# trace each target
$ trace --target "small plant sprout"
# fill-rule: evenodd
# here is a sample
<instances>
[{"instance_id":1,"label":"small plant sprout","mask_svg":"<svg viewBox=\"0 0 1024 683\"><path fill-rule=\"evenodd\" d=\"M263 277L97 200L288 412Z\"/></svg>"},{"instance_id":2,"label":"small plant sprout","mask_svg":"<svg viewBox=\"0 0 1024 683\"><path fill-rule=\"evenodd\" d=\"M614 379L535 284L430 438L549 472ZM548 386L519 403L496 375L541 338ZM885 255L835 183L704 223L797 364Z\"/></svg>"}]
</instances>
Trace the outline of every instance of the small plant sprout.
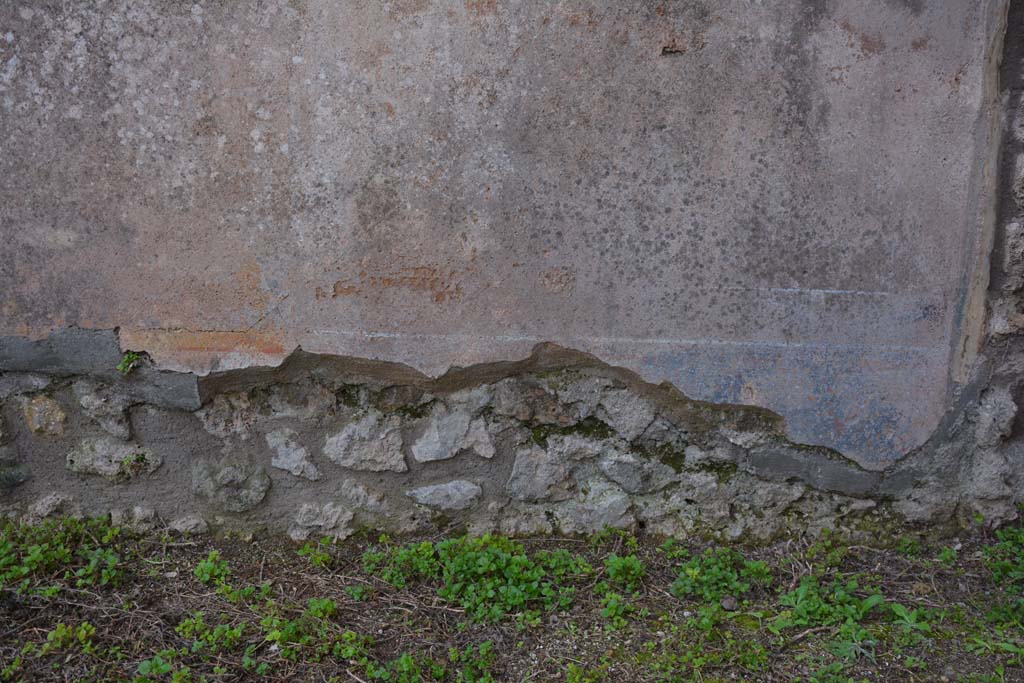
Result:
<instances>
[{"instance_id":1,"label":"small plant sprout","mask_svg":"<svg viewBox=\"0 0 1024 683\"><path fill-rule=\"evenodd\" d=\"M140 365L143 359L143 354L129 350L125 351L120 362L115 368L124 375L128 375Z\"/></svg>"}]
</instances>

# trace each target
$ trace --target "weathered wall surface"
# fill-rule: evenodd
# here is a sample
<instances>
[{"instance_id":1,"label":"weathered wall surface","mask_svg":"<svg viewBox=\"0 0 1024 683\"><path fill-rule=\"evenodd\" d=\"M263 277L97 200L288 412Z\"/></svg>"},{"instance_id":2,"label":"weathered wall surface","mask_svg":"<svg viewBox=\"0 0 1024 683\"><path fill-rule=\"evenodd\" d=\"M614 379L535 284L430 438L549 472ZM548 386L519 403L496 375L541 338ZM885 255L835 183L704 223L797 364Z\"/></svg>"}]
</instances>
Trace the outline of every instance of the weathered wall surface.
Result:
<instances>
[{"instance_id":1,"label":"weathered wall surface","mask_svg":"<svg viewBox=\"0 0 1024 683\"><path fill-rule=\"evenodd\" d=\"M364 2L9 2L0 11L0 216L0 508L16 512L112 511L142 524L178 519L183 527L262 524L294 534L345 533L359 523L404 530L442 518L505 531L584 531L599 523L766 538L788 527L945 520L977 511L1004 520L1022 496L1015 439L1020 274L1017 167L1013 165L1020 50L1011 40L1000 75L1006 1L837 0L832 2ZM124 348L148 352L147 361L125 377L114 370ZM1007 147L999 166L1000 115L1007 110ZM987 295L996 311L986 332Z\"/></svg>"},{"instance_id":2,"label":"weathered wall surface","mask_svg":"<svg viewBox=\"0 0 1024 683\"><path fill-rule=\"evenodd\" d=\"M7 2L0 9L1 229L7 242L0 272L0 334L39 337L61 327L120 328L125 346L148 350L161 366L198 371L279 362L294 348L404 363L433 376L455 366L522 358L546 340L587 352L704 400L761 405L782 414L793 439L836 448L866 467L881 469L928 439L948 406L951 352L961 335L962 309L979 234L980 162L987 148L986 61L1000 2L855 0L836 2L561 2L292 0L263 2Z\"/></svg>"}]
</instances>

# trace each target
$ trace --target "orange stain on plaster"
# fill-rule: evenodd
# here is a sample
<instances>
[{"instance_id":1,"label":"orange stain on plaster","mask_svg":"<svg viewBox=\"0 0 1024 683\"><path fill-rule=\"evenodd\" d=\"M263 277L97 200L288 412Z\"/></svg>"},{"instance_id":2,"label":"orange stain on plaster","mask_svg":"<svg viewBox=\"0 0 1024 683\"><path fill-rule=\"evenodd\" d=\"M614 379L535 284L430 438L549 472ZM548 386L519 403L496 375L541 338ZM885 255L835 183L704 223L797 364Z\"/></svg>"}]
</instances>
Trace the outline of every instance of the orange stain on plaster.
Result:
<instances>
[{"instance_id":1,"label":"orange stain on plaster","mask_svg":"<svg viewBox=\"0 0 1024 683\"><path fill-rule=\"evenodd\" d=\"M161 366L185 367L199 371L207 369L230 356L240 356L251 363L262 364L277 364L287 356L292 348L280 334L272 331L235 331L168 329L134 329L120 328L120 343L122 348L147 352Z\"/></svg>"}]
</instances>

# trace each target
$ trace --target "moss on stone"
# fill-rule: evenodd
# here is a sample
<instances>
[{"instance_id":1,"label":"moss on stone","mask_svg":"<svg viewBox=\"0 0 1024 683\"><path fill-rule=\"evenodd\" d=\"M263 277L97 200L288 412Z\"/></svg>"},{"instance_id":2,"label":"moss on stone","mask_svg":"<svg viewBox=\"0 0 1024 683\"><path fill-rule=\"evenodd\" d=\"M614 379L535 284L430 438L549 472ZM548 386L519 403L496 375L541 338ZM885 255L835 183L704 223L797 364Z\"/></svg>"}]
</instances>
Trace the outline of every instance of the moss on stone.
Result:
<instances>
[{"instance_id":1,"label":"moss on stone","mask_svg":"<svg viewBox=\"0 0 1024 683\"><path fill-rule=\"evenodd\" d=\"M609 425L596 417L590 416L572 425L564 426L545 424L539 424L532 427L531 432L533 439L538 445L546 447L548 438L554 435L578 435L595 440L601 440L614 437L616 433Z\"/></svg>"}]
</instances>

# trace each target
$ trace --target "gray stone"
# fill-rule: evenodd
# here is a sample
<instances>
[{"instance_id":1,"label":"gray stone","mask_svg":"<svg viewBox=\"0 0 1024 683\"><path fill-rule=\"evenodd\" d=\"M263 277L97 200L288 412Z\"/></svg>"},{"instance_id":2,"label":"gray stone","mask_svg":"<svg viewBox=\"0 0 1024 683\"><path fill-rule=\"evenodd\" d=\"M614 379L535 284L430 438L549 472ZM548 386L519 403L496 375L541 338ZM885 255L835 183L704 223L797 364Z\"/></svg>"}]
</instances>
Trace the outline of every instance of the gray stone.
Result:
<instances>
[{"instance_id":1,"label":"gray stone","mask_svg":"<svg viewBox=\"0 0 1024 683\"><path fill-rule=\"evenodd\" d=\"M578 421L594 414L606 390L613 385L612 380L604 377L596 376L594 377L575 377L571 378L561 377L552 387L560 400L574 408L573 418Z\"/></svg>"},{"instance_id":2,"label":"gray stone","mask_svg":"<svg viewBox=\"0 0 1024 683\"><path fill-rule=\"evenodd\" d=\"M12 439L13 435L7 423L2 411L2 405L0 405L0 447L7 443Z\"/></svg>"},{"instance_id":3,"label":"gray stone","mask_svg":"<svg viewBox=\"0 0 1024 683\"><path fill-rule=\"evenodd\" d=\"M169 526L173 530L184 535L201 535L206 534L209 530L209 525L203 517L195 514L190 514L178 518L172 521Z\"/></svg>"},{"instance_id":4,"label":"gray stone","mask_svg":"<svg viewBox=\"0 0 1024 683\"><path fill-rule=\"evenodd\" d=\"M371 489L356 481L350 479L342 482L338 492L340 496L348 505L352 509L358 511L365 511L376 514L387 512L387 506L384 494L379 491Z\"/></svg>"},{"instance_id":5,"label":"gray stone","mask_svg":"<svg viewBox=\"0 0 1024 683\"><path fill-rule=\"evenodd\" d=\"M546 424L564 426L572 423L572 417L564 405L559 402L556 395L546 390L542 385L516 377L509 377L492 386L493 394L492 410L494 414L513 418L522 422L531 421L541 424Z\"/></svg>"},{"instance_id":6,"label":"gray stone","mask_svg":"<svg viewBox=\"0 0 1024 683\"><path fill-rule=\"evenodd\" d=\"M44 395L39 395L23 400L23 410L27 426L34 433L50 436L58 436L63 434L66 418L66 414L58 402Z\"/></svg>"},{"instance_id":7,"label":"gray stone","mask_svg":"<svg viewBox=\"0 0 1024 683\"><path fill-rule=\"evenodd\" d=\"M327 438L323 450L326 457L341 466L356 470L379 472L387 471L396 472L404 472L408 470L402 450L401 420L393 415L386 417L378 411L371 410L353 422L349 423L338 433Z\"/></svg>"},{"instance_id":8,"label":"gray stone","mask_svg":"<svg viewBox=\"0 0 1024 683\"><path fill-rule=\"evenodd\" d=\"M457 511L467 509L473 506L482 494L481 486L466 480L455 480L445 483L425 486L408 491L407 495L419 504L436 509Z\"/></svg>"},{"instance_id":9,"label":"gray stone","mask_svg":"<svg viewBox=\"0 0 1024 683\"><path fill-rule=\"evenodd\" d=\"M548 437L546 445L547 450L553 459L566 462L573 461L585 460L617 452L616 446L607 440L595 440L579 434L568 434L564 435L556 434Z\"/></svg>"},{"instance_id":10,"label":"gray stone","mask_svg":"<svg viewBox=\"0 0 1024 683\"><path fill-rule=\"evenodd\" d=\"M329 388L321 385L309 383L303 383L297 386L291 384L283 386L278 385L271 387L267 396L267 403L273 416L277 418L289 417L307 420L333 414L337 405L337 397Z\"/></svg>"},{"instance_id":11,"label":"gray stone","mask_svg":"<svg viewBox=\"0 0 1024 683\"><path fill-rule=\"evenodd\" d=\"M346 507L333 502L329 502L322 505L307 503L301 505L289 529L289 536L296 541L305 540L313 536L318 537L328 536L341 540L351 535L355 530L350 526L355 514Z\"/></svg>"},{"instance_id":12,"label":"gray stone","mask_svg":"<svg viewBox=\"0 0 1024 683\"><path fill-rule=\"evenodd\" d=\"M102 387L96 383L86 380L79 380L73 384L73 391L84 413L92 419L111 435L126 441L131 437L130 424L127 411L131 401L125 397L116 394L107 387Z\"/></svg>"},{"instance_id":13,"label":"gray stone","mask_svg":"<svg viewBox=\"0 0 1024 683\"><path fill-rule=\"evenodd\" d=\"M1000 387L995 387L987 390L983 396L979 405L975 436L976 443L982 447L994 447L1011 434L1013 423L1017 413L1017 406L1011 394L1007 389Z\"/></svg>"},{"instance_id":14,"label":"gray stone","mask_svg":"<svg viewBox=\"0 0 1024 683\"><path fill-rule=\"evenodd\" d=\"M123 442L108 436L84 438L76 448L66 455L66 467L75 473L98 475L113 481L125 481L142 474L152 474L163 464L160 456L135 444Z\"/></svg>"},{"instance_id":15,"label":"gray stone","mask_svg":"<svg viewBox=\"0 0 1024 683\"><path fill-rule=\"evenodd\" d=\"M25 393L34 393L47 388L51 382L51 377L35 373L13 372L6 373L0 373L0 401Z\"/></svg>"},{"instance_id":16,"label":"gray stone","mask_svg":"<svg viewBox=\"0 0 1024 683\"><path fill-rule=\"evenodd\" d=\"M828 454L811 450L801 450L783 446L774 446L751 450L743 461L744 467L758 476L777 481L798 479L820 490L833 491L853 496L864 496L881 483L882 473L862 470L855 463L845 463Z\"/></svg>"},{"instance_id":17,"label":"gray stone","mask_svg":"<svg viewBox=\"0 0 1024 683\"><path fill-rule=\"evenodd\" d=\"M252 405L248 394L241 392L218 394L213 400L195 412L206 430L211 434L220 438L238 437L244 440L248 438L258 419L256 408Z\"/></svg>"},{"instance_id":18,"label":"gray stone","mask_svg":"<svg viewBox=\"0 0 1024 683\"><path fill-rule=\"evenodd\" d=\"M452 458L464 450L472 450L483 458L493 458L495 451L486 423L483 418L473 418L471 412L460 410L452 410L442 404L437 404L427 418L421 436L412 443L411 452L416 462L428 462Z\"/></svg>"},{"instance_id":19,"label":"gray stone","mask_svg":"<svg viewBox=\"0 0 1024 683\"><path fill-rule=\"evenodd\" d=\"M595 414L599 418L608 424L625 440L630 441L637 438L654 422L656 414L653 408L647 400L630 391L623 389L609 389L604 392Z\"/></svg>"},{"instance_id":20,"label":"gray stone","mask_svg":"<svg viewBox=\"0 0 1024 683\"><path fill-rule=\"evenodd\" d=\"M506 378L493 385L493 410L496 415L511 417L520 421L526 421L532 418L533 411L527 397L528 391L522 381L516 378Z\"/></svg>"},{"instance_id":21,"label":"gray stone","mask_svg":"<svg viewBox=\"0 0 1024 683\"><path fill-rule=\"evenodd\" d=\"M411 445L411 451L414 459L418 462L427 462L447 459L453 457L457 454L460 443L467 433L472 417L470 413L460 411L452 412L442 404L437 404L427 418L423 434Z\"/></svg>"},{"instance_id":22,"label":"gray stone","mask_svg":"<svg viewBox=\"0 0 1024 683\"><path fill-rule=\"evenodd\" d=\"M316 482L320 477L319 470L310 458L306 449L299 443L295 431L287 428L282 428L266 434L265 438L268 446L274 450L271 463L275 467L289 472L294 475Z\"/></svg>"},{"instance_id":23,"label":"gray stone","mask_svg":"<svg viewBox=\"0 0 1024 683\"><path fill-rule=\"evenodd\" d=\"M13 446L0 446L0 491L5 493L13 489L28 480L30 476L28 470L20 460Z\"/></svg>"},{"instance_id":24,"label":"gray stone","mask_svg":"<svg viewBox=\"0 0 1024 683\"><path fill-rule=\"evenodd\" d=\"M611 480L623 488L629 494L643 494L661 490L677 479L673 469L659 462L639 457L629 452L614 452L603 457L599 464L601 471Z\"/></svg>"},{"instance_id":25,"label":"gray stone","mask_svg":"<svg viewBox=\"0 0 1024 683\"><path fill-rule=\"evenodd\" d=\"M28 507L27 516L28 521L38 521L57 514L73 516L77 516L78 510L72 497L61 493L55 492L46 495L38 499Z\"/></svg>"},{"instance_id":26,"label":"gray stone","mask_svg":"<svg viewBox=\"0 0 1024 683\"><path fill-rule=\"evenodd\" d=\"M198 495L224 511L239 513L251 510L263 500L271 485L271 481L263 467L253 464L225 462L227 463L199 462L193 468L193 491Z\"/></svg>"},{"instance_id":27,"label":"gray stone","mask_svg":"<svg viewBox=\"0 0 1024 683\"><path fill-rule=\"evenodd\" d=\"M627 528L633 526L636 521L631 511L632 503L629 496L620 488L613 484L599 480L594 480L581 487L580 496L553 507L553 512L559 528L565 533L580 534L594 533L606 528Z\"/></svg>"},{"instance_id":28,"label":"gray stone","mask_svg":"<svg viewBox=\"0 0 1024 683\"><path fill-rule=\"evenodd\" d=\"M74 327L57 328L47 338L35 340L22 337L0 337L0 371L14 371L50 374L62 376L81 375L114 372L122 356L116 331L112 329L102 330L93 330Z\"/></svg>"},{"instance_id":29,"label":"gray stone","mask_svg":"<svg viewBox=\"0 0 1024 683\"><path fill-rule=\"evenodd\" d=\"M1005 454L999 451L986 449L982 449L975 452L965 484L965 493L969 499L989 501L1012 499L1013 491L1008 480L1011 471Z\"/></svg>"},{"instance_id":30,"label":"gray stone","mask_svg":"<svg viewBox=\"0 0 1024 683\"><path fill-rule=\"evenodd\" d=\"M453 411L461 411L470 413L475 415L481 410L492 402L493 398L493 393L490 385L482 385L458 391L451 394L443 400Z\"/></svg>"},{"instance_id":31,"label":"gray stone","mask_svg":"<svg viewBox=\"0 0 1024 683\"><path fill-rule=\"evenodd\" d=\"M554 515L548 506L512 502L504 507L501 512L498 524L498 529L502 534L510 536L523 536L553 533L554 529L552 522Z\"/></svg>"},{"instance_id":32,"label":"gray stone","mask_svg":"<svg viewBox=\"0 0 1024 683\"><path fill-rule=\"evenodd\" d=\"M111 524L127 528L138 533L143 533L151 531L157 526L158 520L155 510L149 507L137 505L127 510L117 509L111 510L110 514Z\"/></svg>"},{"instance_id":33,"label":"gray stone","mask_svg":"<svg viewBox=\"0 0 1024 683\"><path fill-rule=\"evenodd\" d=\"M459 444L459 448L471 450L477 455L486 459L492 459L496 453L495 447L489 431L487 423L485 419L481 417L473 420L470 424L468 431Z\"/></svg>"},{"instance_id":34,"label":"gray stone","mask_svg":"<svg viewBox=\"0 0 1024 683\"><path fill-rule=\"evenodd\" d=\"M512 472L506 486L507 493L516 500L531 502L564 500L570 496L571 484L569 480L570 471L566 462L556 455L536 445L531 444L517 450Z\"/></svg>"}]
</instances>

